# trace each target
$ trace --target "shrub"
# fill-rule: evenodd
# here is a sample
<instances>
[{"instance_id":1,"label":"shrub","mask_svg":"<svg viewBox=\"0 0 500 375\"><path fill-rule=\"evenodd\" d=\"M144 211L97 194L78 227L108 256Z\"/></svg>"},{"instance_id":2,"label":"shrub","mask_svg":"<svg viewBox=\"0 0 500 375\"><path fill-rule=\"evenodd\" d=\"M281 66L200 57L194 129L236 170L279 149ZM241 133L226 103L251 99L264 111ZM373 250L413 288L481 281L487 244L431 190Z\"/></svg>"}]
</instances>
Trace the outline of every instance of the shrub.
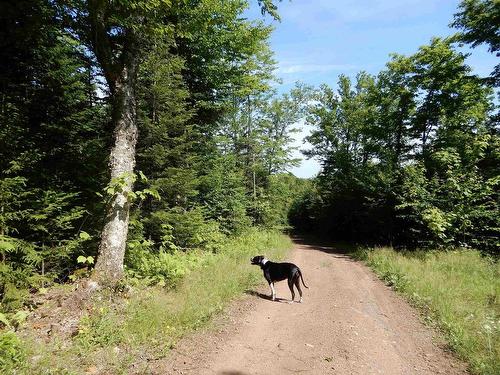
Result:
<instances>
[{"instance_id":1,"label":"shrub","mask_svg":"<svg viewBox=\"0 0 500 375\"><path fill-rule=\"evenodd\" d=\"M0 332L0 372L6 374L13 373L14 370L24 362L25 358L25 353L22 345L19 339L15 333L11 331Z\"/></svg>"}]
</instances>

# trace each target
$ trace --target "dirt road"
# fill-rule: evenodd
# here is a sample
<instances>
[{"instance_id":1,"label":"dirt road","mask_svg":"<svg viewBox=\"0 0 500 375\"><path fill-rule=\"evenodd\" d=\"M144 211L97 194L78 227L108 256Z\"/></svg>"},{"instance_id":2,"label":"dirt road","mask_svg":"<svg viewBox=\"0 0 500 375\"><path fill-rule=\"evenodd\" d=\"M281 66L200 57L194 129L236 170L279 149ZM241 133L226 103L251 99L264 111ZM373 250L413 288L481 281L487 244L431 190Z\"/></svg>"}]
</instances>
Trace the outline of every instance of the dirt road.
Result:
<instances>
[{"instance_id":1,"label":"dirt road","mask_svg":"<svg viewBox=\"0 0 500 375\"><path fill-rule=\"evenodd\" d=\"M286 282L277 283L277 296L284 299L277 302L269 301L267 288L256 291L250 291L248 296L231 307L227 316L217 330L200 332L182 341L174 350L166 365L153 371L164 374L199 374L242 375L267 374L466 374L465 365L441 348L442 344L435 342L432 332L420 322L418 313L374 276L367 267L328 247L296 243L290 259L300 266L309 289L304 289L304 303L289 304L290 294Z\"/></svg>"}]
</instances>

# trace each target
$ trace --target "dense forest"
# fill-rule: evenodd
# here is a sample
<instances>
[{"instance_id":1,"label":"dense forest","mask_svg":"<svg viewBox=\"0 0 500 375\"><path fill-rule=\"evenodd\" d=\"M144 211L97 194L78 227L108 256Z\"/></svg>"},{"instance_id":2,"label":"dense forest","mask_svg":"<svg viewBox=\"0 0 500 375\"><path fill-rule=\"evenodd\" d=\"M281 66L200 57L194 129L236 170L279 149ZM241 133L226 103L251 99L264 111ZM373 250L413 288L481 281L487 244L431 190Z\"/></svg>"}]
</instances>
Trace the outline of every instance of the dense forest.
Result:
<instances>
[{"instance_id":1,"label":"dense forest","mask_svg":"<svg viewBox=\"0 0 500 375\"><path fill-rule=\"evenodd\" d=\"M2 93L0 143L0 251L2 255L0 293L4 299L15 289L34 288L74 278L74 271L96 260L102 231L109 217L106 213L120 194L126 196L126 219L127 255L120 261L132 273L163 252L188 251L195 248L215 252L220 241L253 225L281 229L286 228L288 205L306 183L285 172L294 162L290 145L294 123L303 115L307 88L299 87L278 97L272 89L274 63L268 44L271 28L260 21L251 21L241 17L248 4L242 1L124 2L113 6L101 1L76 2L40 1L4 1L0 10L2 26L0 60L2 65L0 81ZM110 148L116 153L120 131L136 140L135 153L135 168L110 176L109 166L118 163ZM133 76L127 105L121 102L125 84L119 81ZM100 27L108 30L102 40L93 40ZM274 8L262 2L263 11L273 13ZM123 124L122 118L131 117L133 124ZM146 16L145 24L135 23ZM123 114L125 107L134 112Z\"/></svg>"},{"instance_id":2,"label":"dense forest","mask_svg":"<svg viewBox=\"0 0 500 375\"><path fill-rule=\"evenodd\" d=\"M478 77L467 64L462 42L474 46L485 43L494 54L499 52L499 13L496 1L463 1L452 24L461 32L446 39L435 38L411 56L393 55L384 70L376 76L361 72L354 79L341 75L336 89L323 85L317 89L299 84L288 93L278 94L274 60L268 43L272 30L265 22L245 19L246 0L143 1L70 1L24 0L2 2L0 10L0 254L0 293L3 310L19 308L26 292L85 276L96 261L95 279L119 279L124 274L139 276L169 274L160 264L163 254L201 250L214 253L225 239L254 226L267 229L309 231L343 240L413 248L461 246L498 254L500 161L498 101L499 68L489 77ZM313 180L300 179L287 172L296 163L291 146L299 119L313 127L306 156L319 159L323 168ZM278 19L276 4L259 0L262 13Z\"/></svg>"},{"instance_id":3,"label":"dense forest","mask_svg":"<svg viewBox=\"0 0 500 375\"><path fill-rule=\"evenodd\" d=\"M312 189L293 207L292 221L297 227L312 228L332 234L336 238L414 248L419 247L454 246L471 247L492 252L498 252L499 209L498 204L500 161L498 114L492 89L485 80L473 74L465 61L466 55L454 46L455 38L434 39L412 56L394 55L385 70L374 76L362 72L353 80L346 76L340 76L337 91L324 84L318 91L308 111L307 122L315 128L308 139L313 147L306 153L319 159L323 168Z\"/></svg>"}]
</instances>

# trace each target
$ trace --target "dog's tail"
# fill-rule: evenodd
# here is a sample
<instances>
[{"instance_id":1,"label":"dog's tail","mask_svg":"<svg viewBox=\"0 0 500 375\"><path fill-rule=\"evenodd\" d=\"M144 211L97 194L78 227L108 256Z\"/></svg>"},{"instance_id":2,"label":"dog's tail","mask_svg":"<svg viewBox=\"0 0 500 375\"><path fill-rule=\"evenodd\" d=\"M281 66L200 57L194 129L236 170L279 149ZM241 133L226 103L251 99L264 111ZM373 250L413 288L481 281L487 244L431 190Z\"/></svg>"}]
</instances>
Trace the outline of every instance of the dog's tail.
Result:
<instances>
[{"instance_id":1,"label":"dog's tail","mask_svg":"<svg viewBox=\"0 0 500 375\"><path fill-rule=\"evenodd\" d=\"M299 268L299 275L301 279L302 283L305 288L309 288L308 287L304 282L303 278L302 273Z\"/></svg>"}]
</instances>

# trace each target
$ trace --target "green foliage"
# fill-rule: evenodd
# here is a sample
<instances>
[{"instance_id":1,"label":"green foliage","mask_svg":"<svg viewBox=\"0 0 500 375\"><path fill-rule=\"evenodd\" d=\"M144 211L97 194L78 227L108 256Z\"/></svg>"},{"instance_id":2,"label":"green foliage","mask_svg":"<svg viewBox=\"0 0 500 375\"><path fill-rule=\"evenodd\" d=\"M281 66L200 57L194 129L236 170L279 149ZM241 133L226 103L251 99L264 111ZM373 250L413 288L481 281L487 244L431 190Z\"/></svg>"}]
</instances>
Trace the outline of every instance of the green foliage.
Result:
<instances>
[{"instance_id":1,"label":"green foliage","mask_svg":"<svg viewBox=\"0 0 500 375\"><path fill-rule=\"evenodd\" d=\"M291 226L297 230L308 232L314 232L319 221L317 216L322 213L323 202L316 185L313 181L305 180L302 193L297 195L297 196L291 204L288 213L288 220Z\"/></svg>"},{"instance_id":2,"label":"green foliage","mask_svg":"<svg viewBox=\"0 0 500 375\"><path fill-rule=\"evenodd\" d=\"M181 280L193 269L204 262L205 258L209 256L199 252L190 252L186 253L178 250L170 251L162 249L157 252L151 252L151 244L143 243L137 246L130 242L126 257L127 275L134 279L140 280L147 285L156 285L170 287L168 288L176 287Z\"/></svg>"},{"instance_id":3,"label":"green foliage","mask_svg":"<svg viewBox=\"0 0 500 375\"><path fill-rule=\"evenodd\" d=\"M246 193L244 174L237 167L235 158L223 156L211 160L208 165L207 172L200 180L200 194L202 198L206 213L209 218L218 222L223 233L227 234L234 233L240 233L251 225L251 220L248 214L248 209L250 201Z\"/></svg>"},{"instance_id":4,"label":"green foliage","mask_svg":"<svg viewBox=\"0 0 500 375\"><path fill-rule=\"evenodd\" d=\"M462 249L446 252L422 252L400 253L388 248L380 248L363 253L366 261L386 283L402 293L423 310L427 322L437 326L443 330L452 348L464 359L470 363L472 372L478 374L494 374L500 370L498 359L500 354L500 328L498 323L500 308L500 285L499 281L500 269L498 263L476 251Z\"/></svg>"},{"instance_id":5,"label":"green foliage","mask_svg":"<svg viewBox=\"0 0 500 375\"><path fill-rule=\"evenodd\" d=\"M175 208L170 210L159 210L152 213L148 218L144 219L144 227L150 238L166 250L202 248L206 249L211 246L215 246L220 236L217 222L206 220L202 208L197 208L190 210L184 210L180 208Z\"/></svg>"},{"instance_id":6,"label":"green foliage","mask_svg":"<svg viewBox=\"0 0 500 375\"><path fill-rule=\"evenodd\" d=\"M290 229L288 218L289 213L293 205L305 192L309 186L308 180L298 178L290 173L282 173L269 176L269 184L265 194L260 194L258 202L260 211L259 215L263 226L280 230Z\"/></svg>"},{"instance_id":7,"label":"green foliage","mask_svg":"<svg viewBox=\"0 0 500 375\"><path fill-rule=\"evenodd\" d=\"M261 156L263 167L269 175L285 172L289 167L297 165L298 160L292 157L292 154L295 149L289 145L293 142L293 137L294 133L298 132L297 123L304 117L306 105L311 96L312 88L308 86L298 84L288 93L282 94L281 97L272 98L264 102L260 113L257 120L257 136L261 149Z\"/></svg>"},{"instance_id":8,"label":"green foliage","mask_svg":"<svg viewBox=\"0 0 500 375\"><path fill-rule=\"evenodd\" d=\"M79 263L88 264L94 264L94 258L91 256L86 257L81 255L77 258L77 262Z\"/></svg>"},{"instance_id":9,"label":"green foliage","mask_svg":"<svg viewBox=\"0 0 500 375\"><path fill-rule=\"evenodd\" d=\"M434 38L428 46L422 46L412 57L394 55L384 71L375 77L360 72L354 84L348 77L340 76L337 92L325 85L320 87L308 111L307 122L315 128L308 138L313 147L306 155L317 157L323 164L322 171L308 194L295 204L291 219L300 229L315 228L320 232L327 232L336 238L375 243L392 243L399 246L416 247L440 247L457 245L476 248L493 253L498 252L498 194L491 188L496 185L498 177L498 134L491 89L464 64L466 56L453 46L453 40Z\"/></svg>"},{"instance_id":10,"label":"green foliage","mask_svg":"<svg viewBox=\"0 0 500 375\"><path fill-rule=\"evenodd\" d=\"M304 115L305 106L310 97L311 88L303 85L298 85L288 93L279 96L275 96L268 92L257 92L242 98L234 98L231 108L223 119L223 131L217 140L223 151L222 157L214 167L218 177L223 172L223 178L227 180L228 175L233 183L239 179L243 185L246 199L239 198L238 211L243 219L243 204L247 215L254 224L270 227L286 226L285 217L278 207L272 205L279 201L277 185L275 181L292 166L296 165L297 161L292 155L294 148L290 146L293 133L297 131L295 125ZM210 182L215 181L208 175L205 181ZM241 188L237 191L233 190L233 194L241 194ZM226 169L222 171L219 169L222 165ZM222 196L222 202L226 199ZM233 201L231 205L237 203Z\"/></svg>"},{"instance_id":11,"label":"green foliage","mask_svg":"<svg viewBox=\"0 0 500 375\"><path fill-rule=\"evenodd\" d=\"M15 333L11 331L0 331L0 371L3 373L12 373L18 369L19 369L20 365L26 360L26 355L21 342Z\"/></svg>"},{"instance_id":12,"label":"green foliage","mask_svg":"<svg viewBox=\"0 0 500 375\"><path fill-rule=\"evenodd\" d=\"M109 139L102 129L108 118L105 107L97 98L95 77L87 56L76 39L65 31L55 14L55 4L42 1L15 1L2 6L0 20L6 27L1 30L1 69L0 77L2 97L0 112L0 238L0 295L2 311L12 311L23 306L29 290L36 290L58 279L64 279L76 266L76 254L83 252L93 253L94 249L88 241L82 249L83 239L75 238L82 227L93 234L100 225L100 219L93 215L103 209L93 193L101 188L101 179L106 161L100 151Z\"/></svg>"},{"instance_id":13,"label":"green foliage","mask_svg":"<svg viewBox=\"0 0 500 375\"><path fill-rule=\"evenodd\" d=\"M247 125L242 103L249 95L259 97L267 94L273 64L267 42L271 29L260 22L253 22L240 17L247 4L239 1L217 1L197 2L193 7L180 7L176 16L178 29L173 37L157 37L155 48L146 58L139 74L140 111L139 120L142 136L138 145L138 166L148 176L149 182L143 186L151 186L161 197L160 203L146 199L135 214L141 223L136 237L140 244L146 238L151 241L151 251L182 249L184 251L199 248L215 251L224 236L242 232L252 224L252 211L256 204L249 197L253 188L249 183L249 176L255 168L264 171L263 165L272 157L265 157L263 153L272 151L286 164L287 156L281 154L290 141L288 130L278 134L266 135L269 143L261 148L258 165L243 167L249 156L238 153L239 142L234 139L232 132L243 133ZM262 193L261 201L265 205L268 198L266 180L271 171L266 170L259 182ZM292 108L292 99L287 98L290 108L286 109L285 127L289 128L297 110ZM297 103L299 94L297 89L293 95ZM264 139L263 132L252 135ZM228 125L229 118L238 120ZM173 52L174 40L177 54ZM233 56L230 62L226 55Z\"/></svg>"},{"instance_id":14,"label":"green foliage","mask_svg":"<svg viewBox=\"0 0 500 375\"><path fill-rule=\"evenodd\" d=\"M463 31L458 36L459 39L475 47L481 44L487 44L490 52L498 54L500 50L500 32L497 26L500 22L500 4L495 0L462 0L459 6L459 12L455 15L453 24L451 25ZM498 64L492 73L492 83L497 86L500 85L500 64Z\"/></svg>"},{"instance_id":15,"label":"green foliage","mask_svg":"<svg viewBox=\"0 0 500 375\"><path fill-rule=\"evenodd\" d=\"M90 315L85 315L80 321L76 343L84 350L95 350L96 348L113 346L119 343L123 338L120 331L116 329L116 321L113 319L112 312L108 306L96 308Z\"/></svg>"}]
</instances>

